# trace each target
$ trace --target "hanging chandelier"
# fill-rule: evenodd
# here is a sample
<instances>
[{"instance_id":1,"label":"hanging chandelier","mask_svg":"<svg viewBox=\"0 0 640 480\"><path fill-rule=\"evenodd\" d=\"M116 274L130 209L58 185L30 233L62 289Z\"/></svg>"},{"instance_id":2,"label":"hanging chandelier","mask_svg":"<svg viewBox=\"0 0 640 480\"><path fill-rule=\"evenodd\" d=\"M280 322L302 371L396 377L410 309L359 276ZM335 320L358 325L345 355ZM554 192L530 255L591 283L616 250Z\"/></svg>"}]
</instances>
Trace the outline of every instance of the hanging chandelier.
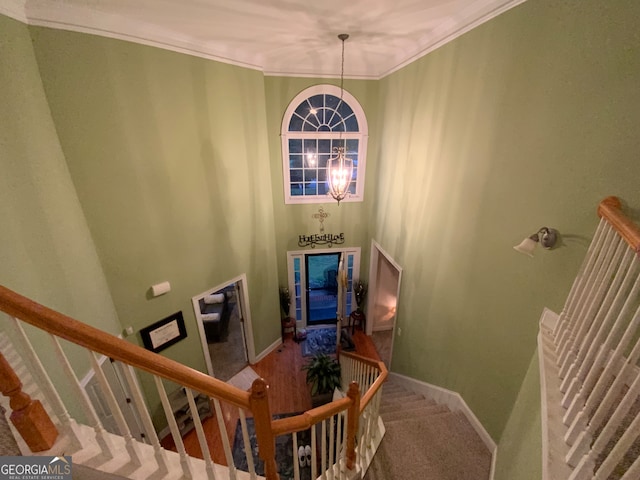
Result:
<instances>
[{"instance_id":1,"label":"hanging chandelier","mask_svg":"<svg viewBox=\"0 0 640 480\"><path fill-rule=\"evenodd\" d=\"M343 121L340 131L339 146L333 148L334 156L327 161L327 180L329 193L339 204L349 193L349 188L351 183L353 172L353 161L345 156L345 146L342 133L346 127ZM341 72L340 83L340 102L338 108L342 103L343 99L344 67L344 55L345 41L349 38L349 34L341 34L337 36L342 42Z\"/></svg>"}]
</instances>

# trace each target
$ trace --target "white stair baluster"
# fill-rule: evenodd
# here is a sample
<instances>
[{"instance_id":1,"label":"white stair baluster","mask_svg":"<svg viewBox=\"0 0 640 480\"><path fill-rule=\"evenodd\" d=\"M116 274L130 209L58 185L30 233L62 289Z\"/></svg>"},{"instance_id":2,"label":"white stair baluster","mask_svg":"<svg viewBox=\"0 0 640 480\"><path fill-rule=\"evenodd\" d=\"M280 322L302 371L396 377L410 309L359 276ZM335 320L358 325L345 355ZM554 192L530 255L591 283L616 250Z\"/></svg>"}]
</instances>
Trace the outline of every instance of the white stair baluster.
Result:
<instances>
[{"instance_id":1,"label":"white stair baluster","mask_svg":"<svg viewBox=\"0 0 640 480\"><path fill-rule=\"evenodd\" d=\"M298 443L297 432L292 433L293 453L294 480L300 480L300 473L298 448Z\"/></svg>"},{"instance_id":2,"label":"white stair baluster","mask_svg":"<svg viewBox=\"0 0 640 480\"><path fill-rule=\"evenodd\" d=\"M106 377L98 361L95 352L86 350L95 375L111 412L115 420L119 430L125 441L126 448L129 455L131 464L139 467L142 465L141 456L138 443L134 440L127 423Z\"/></svg>"},{"instance_id":3,"label":"white stair baluster","mask_svg":"<svg viewBox=\"0 0 640 480\"><path fill-rule=\"evenodd\" d=\"M588 258L588 262L572 302L566 309L566 314L560 317L556 331L557 333L555 337L556 353L558 356L567 338L572 332L578 313L582 307L585 296L585 292L589 289L596 271L598 263L603 253L607 246L608 234L614 229L603 220L603 227L599 236L594 239L595 246L593 252Z\"/></svg>"},{"instance_id":4,"label":"white stair baluster","mask_svg":"<svg viewBox=\"0 0 640 480\"><path fill-rule=\"evenodd\" d=\"M329 480L334 480L334 455L336 442L335 439L335 415L328 418L329 424L329 458L328 462L329 468Z\"/></svg>"},{"instance_id":5,"label":"white stair baluster","mask_svg":"<svg viewBox=\"0 0 640 480\"><path fill-rule=\"evenodd\" d=\"M71 417L64 404L31 344L19 320L10 316L9 324L15 336L16 342L23 356L30 366L32 373L35 377L48 403L49 403L69 440L70 453L76 452L83 449L82 442L74 428L75 421Z\"/></svg>"},{"instance_id":6,"label":"white stair baluster","mask_svg":"<svg viewBox=\"0 0 640 480\"><path fill-rule=\"evenodd\" d=\"M622 476L620 480L635 480L639 478L640 478L640 456L638 456L631 466L629 468L626 473Z\"/></svg>"},{"instance_id":7,"label":"white stair baluster","mask_svg":"<svg viewBox=\"0 0 640 480\"><path fill-rule=\"evenodd\" d=\"M579 392L574 398L563 419L565 425L575 424L577 420L583 421L580 417L590 417L593 410L597 405L596 399L600 398L603 390L609 382L614 367L609 358L609 351L615 348L614 344L623 328L625 328L630 311L635 305L636 296L640 293L640 275L635 281L631 291L627 297L625 303L605 341L602 345L587 375Z\"/></svg>"},{"instance_id":8,"label":"white stair baluster","mask_svg":"<svg viewBox=\"0 0 640 480\"><path fill-rule=\"evenodd\" d=\"M596 473L593 480L606 480L617 465L631 447L637 438L640 437L640 415L637 415L609 454Z\"/></svg>"},{"instance_id":9,"label":"white stair baluster","mask_svg":"<svg viewBox=\"0 0 640 480\"><path fill-rule=\"evenodd\" d=\"M182 469L184 478L193 478L193 469L190 458L187 453L167 394L163 383L160 377L154 376L155 385L158 392L173 440L179 455L180 455L180 462Z\"/></svg>"},{"instance_id":10,"label":"white stair baluster","mask_svg":"<svg viewBox=\"0 0 640 480\"><path fill-rule=\"evenodd\" d=\"M585 284L585 280L592 267L594 260L596 251L599 250L603 237L603 233L607 225L606 220L601 218L593 239L586 254L563 308L560 314L559 319L553 332L553 338L559 339L567 322L567 317L571 315L575 309L582 290Z\"/></svg>"},{"instance_id":11,"label":"white stair baluster","mask_svg":"<svg viewBox=\"0 0 640 480\"><path fill-rule=\"evenodd\" d=\"M574 346L574 361L565 363L560 369L561 373L565 378L560 388L561 392L567 392L572 382L575 382L575 375L584 358L604 316L609 309L624 278L624 273L628 264L622 262L625 251L629 254L629 250L624 242L618 242L618 244L613 261L609 263L605 274L605 278L613 279L610 285L606 282L602 281L599 285L597 294L592 300L586 321L582 325L577 334ZM630 261L631 257L626 257Z\"/></svg>"},{"instance_id":12,"label":"white stair baluster","mask_svg":"<svg viewBox=\"0 0 640 480\"><path fill-rule=\"evenodd\" d=\"M215 468L211 456L208 444L202 425L196 404L191 389L185 387L185 391L194 425L205 464L208 475L212 480L216 480ZM226 432L221 432L221 436L224 433L223 437L226 437Z\"/></svg>"},{"instance_id":13,"label":"white stair baluster","mask_svg":"<svg viewBox=\"0 0 640 480\"><path fill-rule=\"evenodd\" d=\"M224 419L221 408L219 400L213 397L214 410L215 408L217 422L225 456L229 470L229 477L231 480L235 480L236 476L236 470L230 445L228 436L226 432L226 428L224 423Z\"/></svg>"},{"instance_id":14,"label":"white stair baluster","mask_svg":"<svg viewBox=\"0 0 640 480\"><path fill-rule=\"evenodd\" d=\"M63 350L57 337L53 335L48 334L59 362L61 365L65 374L68 378L71 387L75 392L89 424L95 430L96 440L102 455L105 459L111 459L114 457L113 446L108 438L108 435L97 415L93 406L84 389L79 382Z\"/></svg>"},{"instance_id":15,"label":"white stair baluster","mask_svg":"<svg viewBox=\"0 0 640 480\"><path fill-rule=\"evenodd\" d=\"M239 415L241 426L245 451L250 477L252 480L256 479L255 465L254 465L252 448L249 435L246 421L246 417L243 409L239 408ZM298 449L294 448L294 465L297 465L297 450Z\"/></svg>"},{"instance_id":16,"label":"white stair baluster","mask_svg":"<svg viewBox=\"0 0 640 480\"><path fill-rule=\"evenodd\" d=\"M150 442L154 451L154 456L156 460L158 468L156 475L160 476L169 474L169 469L165 450L161 446L154 427L145 402L139 387L134 378L134 374L130 365L119 362L122 367L121 369L133 398L134 404L139 414L147 438Z\"/></svg>"},{"instance_id":17,"label":"white stair baluster","mask_svg":"<svg viewBox=\"0 0 640 480\"><path fill-rule=\"evenodd\" d=\"M311 475L311 479L317 479L318 475L317 474L317 466L316 459L317 461L316 452L316 424L313 424L311 428L311 448L312 452Z\"/></svg>"},{"instance_id":18,"label":"white stair baluster","mask_svg":"<svg viewBox=\"0 0 640 480\"><path fill-rule=\"evenodd\" d=\"M606 247L603 255L598 258L587 288L583 292L580 302L581 307L576 314L570 333L566 338L564 343L558 351L558 365L562 367L567 361L572 362L575 354L576 346L578 342L578 334L583 328L584 324L589 322L591 318L592 308L592 303L597 297L598 288L601 284L604 278L607 267L620 241L620 237L615 234L615 231L611 230L607 235L606 241ZM560 371L560 378L564 378L566 371L562 369Z\"/></svg>"},{"instance_id":19,"label":"white stair baluster","mask_svg":"<svg viewBox=\"0 0 640 480\"><path fill-rule=\"evenodd\" d=\"M599 322L598 330L594 337L587 339L588 349L575 375L576 379L576 386L571 386L567 391L567 395L573 398L582 386L588 373L593 366L597 355L601 349L601 345L606 341L607 335L611 332L615 325L615 321L624 305L628 293L634 280L638 274L638 266L640 266L640 260L636 254L628 248L628 251L622 265L625 266L630 262L625 274L623 267L616 275L624 278L611 305L605 308L605 314L603 320Z\"/></svg>"}]
</instances>

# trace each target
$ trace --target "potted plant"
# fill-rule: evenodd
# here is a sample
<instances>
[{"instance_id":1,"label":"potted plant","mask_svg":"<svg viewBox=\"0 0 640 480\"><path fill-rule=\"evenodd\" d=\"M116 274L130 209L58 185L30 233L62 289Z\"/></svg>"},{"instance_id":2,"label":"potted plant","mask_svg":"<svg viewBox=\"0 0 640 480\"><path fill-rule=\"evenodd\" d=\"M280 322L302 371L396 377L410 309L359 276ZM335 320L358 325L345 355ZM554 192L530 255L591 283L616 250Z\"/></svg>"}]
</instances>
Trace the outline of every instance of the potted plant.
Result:
<instances>
[{"instance_id":1,"label":"potted plant","mask_svg":"<svg viewBox=\"0 0 640 480\"><path fill-rule=\"evenodd\" d=\"M340 364L335 359L321 353L316 355L302 368L307 371L306 380L311 387L312 407L314 408L324 404L330 402L333 396L334 389L341 387L341 375Z\"/></svg>"}]
</instances>

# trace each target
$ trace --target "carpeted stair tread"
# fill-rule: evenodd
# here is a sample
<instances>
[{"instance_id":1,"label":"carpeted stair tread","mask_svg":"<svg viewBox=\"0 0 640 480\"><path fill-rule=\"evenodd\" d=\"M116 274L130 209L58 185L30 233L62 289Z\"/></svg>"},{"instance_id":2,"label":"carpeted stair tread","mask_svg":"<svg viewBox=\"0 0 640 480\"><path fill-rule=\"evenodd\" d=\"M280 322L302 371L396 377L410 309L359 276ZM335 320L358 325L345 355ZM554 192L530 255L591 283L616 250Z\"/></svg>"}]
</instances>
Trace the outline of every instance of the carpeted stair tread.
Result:
<instances>
[{"instance_id":1,"label":"carpeted stair tread","mask_svg":"<svg viewBox=\"0 0 640 480\"><path fill-rule=\"evenodd\" d=\"M396 392L388 394L383 394L381 398L382 403L383 402L390 402L403 399L406 397L414 396L418 395L423 398L425 397L422 395L407 391L403 391L405 392Z\"/></svg>"},{"instance_id":2,"label":"carpeted stair tread","mask_svg":"<svg viewBox=\"0 0 640 480\"><path fill-rule=\"evenodd\" d=\"M418 394L407 394L409 395L404 395L390 398L382 397L380 402L381 406L384 405L395 405L407 403L421 400L425 400L425 396Z\"/></svg>"},{"instance_id":3,"label":"carpeted stair tread","mask_svg":"<svg viewBox=\"0 0 640 480\"><path fill-rule=\"evenodd\" d=\"M385 423L386 433L378 450L374 463L379 464L364 478L368 480L418 478L445 480L486 480L489 476L491 461L491 455L469 423L457 412L418 418L411 422L393 422Z\"/></svg>"},{"instance_id":4,"label":"carpeted stair tread","mask_svg":"<svg viewBox=\"0 0 640 480\"><path fill-rule=\"evenodd\" d=\"M382 414L381 417L386 426L388 422L411 421L423 417L431 415L436 415L446 413L451 413L448 406L436 404L434 405L407 410L399 410Z\"/></svg>"},{"instance_id":5,"label":"carpeted stair tread","mask_svg":"<svg viewBox=\"0 0 640 480\"><path fill-rule=\"evenodd\" d=\"M409 410L431 406L436 404L433 400L421 399L410 402L394 404L380 405L379 412L382 416L382 414L400 410Z\"/></svg>"},{"instance_id":6,"label":"carpeted stair tread","mask_svg":"<svg viewBox=\"0 0 640 480\"><path fill-rule=\"evenodd\" d=\"M408 392L408 390L404 387L400 385L396 384L389 384L388 382L383 385L382 391L382 395L384 396L388 394L400 392Z\"/></svg>"}]
</instances>

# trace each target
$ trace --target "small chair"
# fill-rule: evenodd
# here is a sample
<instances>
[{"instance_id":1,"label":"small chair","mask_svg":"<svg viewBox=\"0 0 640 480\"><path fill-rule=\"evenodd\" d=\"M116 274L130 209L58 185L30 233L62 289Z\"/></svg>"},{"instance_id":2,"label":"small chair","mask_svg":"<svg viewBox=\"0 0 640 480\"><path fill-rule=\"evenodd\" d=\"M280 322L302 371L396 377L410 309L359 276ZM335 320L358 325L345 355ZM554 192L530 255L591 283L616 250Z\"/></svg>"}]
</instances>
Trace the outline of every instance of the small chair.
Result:
<instances>
[{"instance_id":1,"label":"small chair","mask_svg":"<svg viewBox=\"0 0 640 480\"><path fill-rule=\"evenodd\" d=\"M293 338L295 342L298 342L296 322L296 319L291 317L286 317L281 320L281 333L283 344L285 340L285 329L289 328L293 328Z\"/></svg>"}]
</instances>

